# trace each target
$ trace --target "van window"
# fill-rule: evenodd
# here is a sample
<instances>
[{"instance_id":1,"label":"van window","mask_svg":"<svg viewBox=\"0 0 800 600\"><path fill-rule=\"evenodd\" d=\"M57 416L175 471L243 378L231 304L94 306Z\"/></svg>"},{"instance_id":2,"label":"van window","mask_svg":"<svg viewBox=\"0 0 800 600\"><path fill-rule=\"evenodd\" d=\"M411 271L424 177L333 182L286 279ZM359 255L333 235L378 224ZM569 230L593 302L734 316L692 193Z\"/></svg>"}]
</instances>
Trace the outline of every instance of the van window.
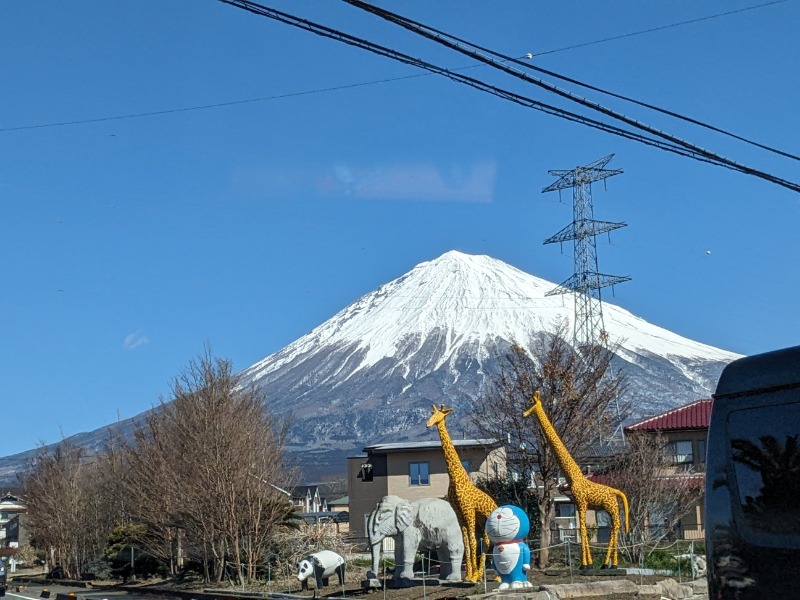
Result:
<instances>
[{"instance_id":1,"label":"van window","mask_svg":"<svg viewBox=\"0 0 800 600\"><path fill-rule=\"evenodd\" d=\"M800 403L787 404L734 411L729 415L727 427L730 444L730 458L738 496L738 502L745 525L753 532L781 535L800 536L800 512L796 509L800 495Z\"/></svg>"}]
</instances>

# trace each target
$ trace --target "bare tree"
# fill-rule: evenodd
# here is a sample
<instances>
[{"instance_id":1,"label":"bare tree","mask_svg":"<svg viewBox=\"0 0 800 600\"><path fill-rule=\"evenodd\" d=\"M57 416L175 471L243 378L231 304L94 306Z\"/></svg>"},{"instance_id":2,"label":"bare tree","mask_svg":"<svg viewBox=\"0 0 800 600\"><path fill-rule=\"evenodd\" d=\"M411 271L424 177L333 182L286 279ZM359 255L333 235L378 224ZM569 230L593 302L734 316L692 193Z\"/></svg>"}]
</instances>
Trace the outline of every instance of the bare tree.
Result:
<instances>
[{"instance_id":1,"label":"bare tree","mask_svg":"<svg viewBox=\"0 0 800 600\"><path fill-rule=\"evenodd\" d=\"M83 485L85 497L82 510L84 523L87 529L88 557L98 559L106 555L109 535L116 527L129 525L131 521L131 512L128 497L124 490L123 483L127 472L124 451L125 444L120 437L109 430L101 452L84 460L86 474Z\"/></svg>"},{"instance_id":2,"label":"bare tree","mask_svg":"<svg viewBox=\"0 0 800 600\"><path fill-rule=\"evenodd\" d=\"M242 386L227 360L213 358L207 353L196 360L174 381L171 401L161 403L135 435L137 440L130 450L129 462L131 473L127 489L135 499L139 520L148 526L150 551L162 557L168 555L173 562L180 560L178 545L185 544L181 552L190 553L205 566L205 580L221 581L226 573L235 572L242 581L255 577L256 568L266 560L269 541L290 513L290 500L280 491L290 485L291 470L283 457L287 423L265 413L264 393L255 388Z\"/></svg>"},{"instance_id":3,"label":"bare tree","mask_svg":"<svg viewBox=\"0 0 800 600\"><path fill-rule=\"evenodd\" d=\"M607 476L609 483L625 492L628 498L630 513L630 530L625 545L619 549L633 562L638 564L643 552L647 555L674 531L675 526L703 499L704 489L702 479L689 470L675 472L672 452L660 433L652 434L640 432L632 432L627 435L625 451L617 455Z\"/></svg>"},{"instance_id":4,"label":"bare tree","mask_svg":"<svg viewBox=\"0 0 800 600\"><path fill-rule=\"evenodd\" d=\"M322 478L322 483L328 488L328 493L333 499L337 499L347 494L348 488L348 480L346 475L338 474L328 474Z\"/></svg>"},{"instance_id":5,"label":"bare tree","mask_svg":"<svg viewBox=\"0 0 800 600\"><path fill-rule=\"evenodd\" d=\"M128 468L123 480L123 486L132 503L133 521L146 526L143 535L138 541L148 553L168 565L170 574L175 575L182 564L184 550L181 544L186 525L180 518L179 496L181 484L181 474L175 471L178 467L177 461L170 459L174 452L163 421L156 411L151 411L147 416L143 425L134 429L134 445L127 447L126 462Z\"/></svg>"},{"instance_id":6,"label":"bare tree","mask_svg":"<svg viewBox=\"0 0 800 600\"><path fill-rule=\"evenodd\" d=\"M175 379L171 401L162 401L135 431L132 445L110 436L102 455L87 457L85 450L64 440L52 451L42 448L30 462L22 486L28 505L32 533L39 547L49 551L51 564L60 564L67 577L79 577L89 563L103 555L111 531L121 528L137 534L136 542L151 555L168 563L174 574L184 556L190 556L205 566L206 581L234 573L242 581L254 578L270 553L269 545L280 528L291 521L292 504L283 491L293 483L293 470L283 457L287 423L266 413L263 391L242 386L227 360L212 359L208 352Z\"/></svg>"},{"instance_id":7,"label":"bare tree","mask_svg":"<svg viewBox=\"0 0 800 600\"><path fill-rule=\"evenodd\" d=\"M554 498L559 494L559 464L536 419L522 417L536 389L540 391L543 406L564 444L579 464L586 458L592 445L613 430L614 415L609 414L612 401L620 397L624 387L624 378L611 370L612 350L600 345L589 345L575 350L567 340L567 322L555 323L551 331L540 334L529 349L515 344L501 360L499 372L486 392L473 402L472 418L475 426L485 437L495 437L508 443L509 469L521 477L534 480L538 501L538 525L540 549L537 561L541 569L548 564L551 541L551 528L555 515Z\"/></svg>"},{"instance_id":8,"label":"bare tree","mask_svg":"<svg viewBox=\"0 0 800 600\"><path fill-rule=\"evenodd\" d=\"M115 527L128 521L130 517L125 496L122 492L120 477L125 472L119 441L110 432L101 454L93 455L65 439L53 449L42 448L29 463L21 482L27 505L32 538L38 548L47 552L51 566L60 565L66 577L81 577L92 563L104 557L110 531Z\"/></svg>"},{"instance_id":9,"label":"bare tree","mask_svg":"<svg viewBox=\"0 0 800 600\"><path fill-rule=\"evenodd\" d=\"M82 518L82 505L85 498L85 471L83 461L84 449L64 440L50 452L43 446L27 464L26 475L21 483L28 510L29 525L32 537L40 548L47 550L50 566L60 565L68 578L80 576L80 572L85 528Z\"/></svg>"}]
</instances>

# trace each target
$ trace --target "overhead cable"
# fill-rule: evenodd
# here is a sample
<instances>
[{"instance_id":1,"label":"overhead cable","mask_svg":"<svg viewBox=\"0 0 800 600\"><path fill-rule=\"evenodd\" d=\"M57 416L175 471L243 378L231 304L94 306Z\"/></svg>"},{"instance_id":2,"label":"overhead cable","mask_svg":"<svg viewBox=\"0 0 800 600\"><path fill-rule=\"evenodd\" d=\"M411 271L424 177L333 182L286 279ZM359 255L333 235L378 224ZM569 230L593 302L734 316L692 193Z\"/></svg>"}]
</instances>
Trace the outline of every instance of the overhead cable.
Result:
<instances>
[{"instance_id":1,"label":"overhead cable","mask_svg":"<svg viewBox=\"0 0 800 600\"><path fill-rule=\"evenodd\" d=\"M492 51L487 51L496 56L503 56L502 62L482 53L486 50L470 43L387 10L375 6L361 0L342 0L345 2L373 14L456 51L541 88L631 126L679 145L721 164L725 164L739 171L758 176L759 171L717 154L599 104L525 73L508 65L509 62L523 64L520 60L504 56ZM792 155L783 154L797 160L800 158ZM799 187L794 191L800 191Z\"/></svg>"},{"instance_id":2,"label":"overhead cable","mask_svg":"<svg viewBox=\"0 0 800 600\"><path fill-rule=\"evenodd\" d=\"M212 109L321 93L424 77L436 73L429 72L409 75L301 91L278 94L254 98L175 108L56 122L6 127L0 127L0 133L18 131L50 128L165 115L177 113ZM786 2L789 0L775 0L769 2L689 20L668 24L559 48L537 52L532 57L537 57L636 36L744 12ZM584 87L652 109L699 125L791 158L799 158L792 155L760 144L672 112L610 92L534 66L529 63L518 62L520 65ZM485 65L476 63L468 66L451 68L457 71L471 69ZM523 57L517 57L520 62Z\"/></svg>"},{"instance_id":3,"label":"overhead cable","mask_svg":"<svg viewBox=\"0 0 800 600\"><path fill-rule=\"evenodd\" d=\"M343 0L349 4L374 14L478 60L490 66L499 67L498 62L482 58L478 53L474 54L459 46L467 46L500 59L506 66L511 63L523 68L544 74L557 79L667 115L738 140L776 154L795 160L800 162L800 156L771 147L684 115L663 108L603 89L537 66L526 60L509 56L476 44L384 9L379 8L362 0ZM557 88L537 79L532 78L528 81L554 92L561 93ZM505 68L504 72L529 80L510 68ZM449 43L445 40L452 40L457 43ZM784 2L787 0L778 0L774 3ZM585 102L589 101L576 96Z\"/></svg>"},{"instance_id":4,"label":"overhead cable","mask_svg":"<svg viewBox=\"0 0 800 600\"><path fill-rule=\"evenodd\" d=\"M664 139L659 139L639 133L631 131L553 106L432 64L392 49L343 32L257 3L250 0L219 0L222 2L261 16L303 29L315 34L348 44L397 61L424 69L505 99L556 116L684 156L755 176L800 193L800 185L795 183L732 161L652 128L648 129L632 119L628 123ZM484 62L490 64L486 57L476 53L475 57ZM586 102L588 107L595 104Z\"/></svg>"},{"instance_id":5,"label":"overhead cable","mask_svg":"<svg viewBox=\"0 0 800 600\"><path fill-rule=\"evenodd\" d=\"M673 23L654 27L591 41L576 44L536 53L539 56L565 51L627 38L691 24L749 11L787 2L789 0L775 0L773 1L749 6L737 9Z\"/></svg>"},{"instance_id":6,"label":"overhead cable","mask_svg":"<svg viewBox=\"0 0 800 600\"><path fill-rule=\"evenodd\" d=\"M346 84L331 87L292 92L256 98L177 108L102 117L29 125L0 128L0 133L25 130L40 129L112 121L146 117L225 107L301 96L325 92L335 91L370 85L420 77L428 74L415 74L402 77L398 77L375 81Z\"/></svg>"},{"instance_id":7,"label":"overhead cable","mask_svg":"<svg viewBox=\"0 0 800 600\"><path fill-rule=\"evenodd\" d=\"M677 145L645 136L541 102L435 65L383 46L345 33L248 0L219 0L250 12L263 16L345 43L406 64L424 69L524 106L599 129L617 135L707 162L717 162Z\"/></svg>"}]
</instances>

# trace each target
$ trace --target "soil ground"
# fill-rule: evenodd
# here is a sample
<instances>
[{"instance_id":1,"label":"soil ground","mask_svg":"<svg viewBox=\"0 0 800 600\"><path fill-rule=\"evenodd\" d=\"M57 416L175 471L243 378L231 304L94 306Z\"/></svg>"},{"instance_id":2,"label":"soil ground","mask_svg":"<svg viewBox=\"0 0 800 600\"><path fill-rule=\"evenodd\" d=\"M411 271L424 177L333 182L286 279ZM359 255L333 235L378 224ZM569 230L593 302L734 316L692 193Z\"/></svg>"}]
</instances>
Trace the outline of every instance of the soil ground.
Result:
<instances>
[{"instance_id":1,"label":"soil ground","mask_svg":"<svg viewBox=\"0 0 800 600\"><path fill-rule=\"evenodd\" d=\"M344 587L345 597L372 600L414 600L422 599L437 600L461 599L497 589L499 583L488 579L485 588L482 581L475 584L466 582L456 583L440 583L434 578L427 579L424 587L421 582L413 587L396 589L391 587L369 591L362 587L366 574L366 568L356 568L348 571ZM539 586L575 583L588 583L623 578L638 584L655 584L667 578L663 575L650 576L630 575L601 575L599 570L588 576L576 570L571 574L567 569L553 569L545 572L532 569L528 577L535 591ZM300 582L294 577L288 577L271 582L248 586L245 590L252 598L252 592L283 594L305 598L342 598L342 589L335 577L331 578L328 585L320 590L315 590L313 581L309 582L310 590L301 590ZM179 592L211 592L210 586L204 586L201 579L188 578L180 582L174 581L151 580L130 582L120 587L120 582L93 582L89 585L95 589L114 588L137 589L143 591L159 589L162 593L170 589ZM225 583L213 586L213 590L234 596L243 589L238 586ZM242 594L243 599L248 594Z\"/></svg>"},{"instance_id":2,"label":"soil ground","mask_svg":"<svg viewBox=\"0 0 800 600\"><path fill-rule=\"evenodd\" d=\"M391 587L369 591L362 587L365 575L363 571L348 573L344 587L345 596L349 598L362 598L366 600L416 600L424 598L431 600L440 600L461 599L471 596L483 594L485 589L490 592L497 589L499 582L487 581L485 588L483 582L472 584L467 582L455 583L440 583L435 580L427 579L425 587L420 583L412 587L396 589ZM654 584L668 578L664 575L652 576L628 575L599 575L584 575L577 571L572 574L563 570L546 571L530 571L528 579L533 586L532 590L536 590L539 586L575 583L588 583L621 578L627 579L637 584ZM261 586L260 591L267 591L311 598L328 597L326 598L342 597L342 589L335 577L330 579L328 586L315 593L313 581L309 583L310 590L302 591L298 581L285 580L282 586L279 582L275 582L266 590Z\"/></svg>"}]
</instances>

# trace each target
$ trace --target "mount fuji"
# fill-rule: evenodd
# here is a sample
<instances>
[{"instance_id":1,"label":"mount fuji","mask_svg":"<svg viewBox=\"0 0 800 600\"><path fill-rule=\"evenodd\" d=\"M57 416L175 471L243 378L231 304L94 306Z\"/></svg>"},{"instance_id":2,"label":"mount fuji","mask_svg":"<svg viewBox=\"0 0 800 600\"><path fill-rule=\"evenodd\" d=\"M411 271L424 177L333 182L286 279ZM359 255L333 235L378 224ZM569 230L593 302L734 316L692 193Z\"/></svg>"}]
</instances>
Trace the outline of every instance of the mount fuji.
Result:
<instances>
[{"instance_id":1,"label":"mount fuji","mask_svg":"<svg viewBox=\"0 0 800 600\"><path fill-rule=\"evenodd\" d=\"M573 318L573 296L545 296L556 285L531 275L494 258L451 251L431 261L421 263L406 274L368 293L299 339L241 372L242 382L265 388L268 410L281 415L293 414L287 449L301 460L307 478L344 470L343 457L377 441L413 441L432 438L424 426L432 403L445 403L464 411L472 398L479 396L497 371L499 359L512 343L527 345L558 321ZM650 323L613 304L603 302L604 325L611 341L619 344L614 367L625 371L634 417L642 417L709 396L724 366L740 356L674 334ZM76 444L99 447L108 428L71 437ZM20 467L28 453L0 459L0 479ZM138 417L110 426L112 430L131 429ZM453 429L468 419L453 419Z\"/></svg>"},{"instance_id":2,"label":"mount fuji","mask_svg":"<svg viewBox=\"0 0 800 600\"><path fill-rule=\"evenodd\" d=\"M310 455L338 450L345 453L375 441L414 441L431 437L423 425L434 401L466 409L470 399L479 395L498 368L498 360L512 343L529 344L541 332L551 330L556 321L573 318L573 296L544 296L555 284L528 274L497 259L451 251L433 260L416 265L410 272L365 295L289 346L242 371L244 382L265 387L269 407L280 414L295 408L288 449ZM634 417L641 417L709 396L724 366L740 356L687 339L649 323L614 304L603 303L604 326L611 340L620 344L616 354L616 367L626 371Z\"/></svg>"}]
</instances>

